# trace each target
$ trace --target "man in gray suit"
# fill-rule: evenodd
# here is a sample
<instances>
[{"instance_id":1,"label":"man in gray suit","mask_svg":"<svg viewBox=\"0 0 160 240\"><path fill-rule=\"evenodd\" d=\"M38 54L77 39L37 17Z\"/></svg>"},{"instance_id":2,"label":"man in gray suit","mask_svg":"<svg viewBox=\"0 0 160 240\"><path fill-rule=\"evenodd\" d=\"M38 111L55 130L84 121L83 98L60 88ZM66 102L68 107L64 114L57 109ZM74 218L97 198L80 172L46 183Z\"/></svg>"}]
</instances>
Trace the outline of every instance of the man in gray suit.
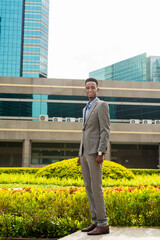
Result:
<instances>
[{"instance_id":1,"label":"man in gray suit","mask_svg":"<svg viewBox=\"0 0 160 240\"><path fill-rule=\"evenodd\" d=\"M80 143L79 157L77 163L81 166L83 178L89 202L92 220L92 224L88 227L81 230L82 232L86 232L90 235L96 235L105 234L109 233L109 227L107 223L106 211L102 186L102 164L105 154L107 150L107 144L109 140L110 125L110 121L109 108L107 103L101 100L96 96L99 90L98 85L98 81L93 78L88 78L85 82L85 92L88 97L89 101L87 105L83 110L83 127L81 145Z\"/></svg>"}]
</instances>

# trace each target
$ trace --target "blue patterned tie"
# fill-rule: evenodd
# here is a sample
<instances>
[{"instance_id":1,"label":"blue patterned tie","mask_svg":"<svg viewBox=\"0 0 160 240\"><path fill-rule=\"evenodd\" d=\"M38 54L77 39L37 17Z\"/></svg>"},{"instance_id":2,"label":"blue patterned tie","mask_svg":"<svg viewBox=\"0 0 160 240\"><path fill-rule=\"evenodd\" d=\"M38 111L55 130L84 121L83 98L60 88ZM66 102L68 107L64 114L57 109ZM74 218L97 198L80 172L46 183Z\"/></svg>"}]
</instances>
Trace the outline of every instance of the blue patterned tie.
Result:
<instances>
[{"instance_id":1,"label":"blue patterned tie","mask_svg":"<svg viewBox=\"0 0 160 240\"><path fill-rule=\"evenodd\" d=\"M90 107L91 109L91 104L87 104L87 109L89 112Z\"/></svg>"}]
</instances>

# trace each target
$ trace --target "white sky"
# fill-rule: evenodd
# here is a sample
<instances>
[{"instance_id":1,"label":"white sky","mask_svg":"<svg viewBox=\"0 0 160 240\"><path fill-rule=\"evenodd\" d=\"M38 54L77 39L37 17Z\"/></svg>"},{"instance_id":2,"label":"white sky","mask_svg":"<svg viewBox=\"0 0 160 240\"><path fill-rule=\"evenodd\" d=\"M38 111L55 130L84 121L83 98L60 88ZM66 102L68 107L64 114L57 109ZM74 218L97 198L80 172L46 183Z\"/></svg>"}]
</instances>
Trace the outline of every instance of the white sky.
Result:
<instances>
[{"instance_id":1,"label":"white sky","mask_svg":"<svg viewBox=\"0 0 160 240\"><path fill-rule=\"evenodd\" d=\"M48 68L48 78L56 78L87 79L89 72L90 72L136 55L146 52L148 56L153 55L160 56L160 15L159 11L160 7L160 0L50 0L49 43Z\"/></svg>"}]
</instances>

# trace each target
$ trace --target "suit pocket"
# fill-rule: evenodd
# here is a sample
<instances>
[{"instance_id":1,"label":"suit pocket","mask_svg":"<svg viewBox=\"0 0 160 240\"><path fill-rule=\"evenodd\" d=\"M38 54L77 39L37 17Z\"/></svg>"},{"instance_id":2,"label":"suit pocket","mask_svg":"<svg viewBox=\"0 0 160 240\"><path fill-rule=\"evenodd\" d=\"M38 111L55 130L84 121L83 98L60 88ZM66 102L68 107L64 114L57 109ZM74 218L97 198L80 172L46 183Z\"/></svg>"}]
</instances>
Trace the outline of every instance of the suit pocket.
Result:
<instances>
[{"instance_id":1,"label":"suit pocket","mask_svg":"<svg viewBox=\"0 0 160 240\"><path fill-rule=\"evenodd\" d=\"M90 138L89 141L89 148L92 149L93 152L96 153L98 149L99 143L100 138L98 137L93 137L95 138Z\"/></svg>"},{"instance_id":2,"label":"suit pocket","mask_svg":"<svg viewBox=\"0 0 160 240\"><path fill-rule=\"evenodd\" d=\"M100 139L100 136L98 136L94 134L95 135L90 134L89 139L92 140L92 139L95 140L93 139L97 140Z\"/></svg>"}]
</instances>

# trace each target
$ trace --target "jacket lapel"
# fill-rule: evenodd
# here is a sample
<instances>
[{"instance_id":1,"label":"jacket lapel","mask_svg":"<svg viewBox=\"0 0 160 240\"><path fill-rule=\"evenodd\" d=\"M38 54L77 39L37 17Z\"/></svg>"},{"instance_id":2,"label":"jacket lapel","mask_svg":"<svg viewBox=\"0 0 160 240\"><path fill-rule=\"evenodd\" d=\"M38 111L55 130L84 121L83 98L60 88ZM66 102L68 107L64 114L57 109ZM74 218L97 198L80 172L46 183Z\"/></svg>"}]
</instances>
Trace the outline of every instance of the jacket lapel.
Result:
<instances>
[{"instance_id":1,"label":"jacket lapel","mask_svg":"<svg viewBox=\"0 0 160 240\"><path fill-rule=\"evenodd\" d=\"M86 108L87 107L83 108L83 128L85 124L84 122L85 114Z\"/></svg>"},{"instance_id":2,"label":"jacket lapel","mask_svg":"<svg viewBox=\"0 0 160 240\"><path fill-rule=\"evenodd\" d=\"M83 121L83 126L85 126L88 121L89 117L90 117L91 113L96 106L98 101L99 101L99 98L97 98L97 99L92 105L88 113L85 123ZM85 115L85 110L84 113ZM86 109L86 108L85 107L85 109ZM83 119L84 119L84 118L83 117Z\"/></svg>"}]
</instances>

